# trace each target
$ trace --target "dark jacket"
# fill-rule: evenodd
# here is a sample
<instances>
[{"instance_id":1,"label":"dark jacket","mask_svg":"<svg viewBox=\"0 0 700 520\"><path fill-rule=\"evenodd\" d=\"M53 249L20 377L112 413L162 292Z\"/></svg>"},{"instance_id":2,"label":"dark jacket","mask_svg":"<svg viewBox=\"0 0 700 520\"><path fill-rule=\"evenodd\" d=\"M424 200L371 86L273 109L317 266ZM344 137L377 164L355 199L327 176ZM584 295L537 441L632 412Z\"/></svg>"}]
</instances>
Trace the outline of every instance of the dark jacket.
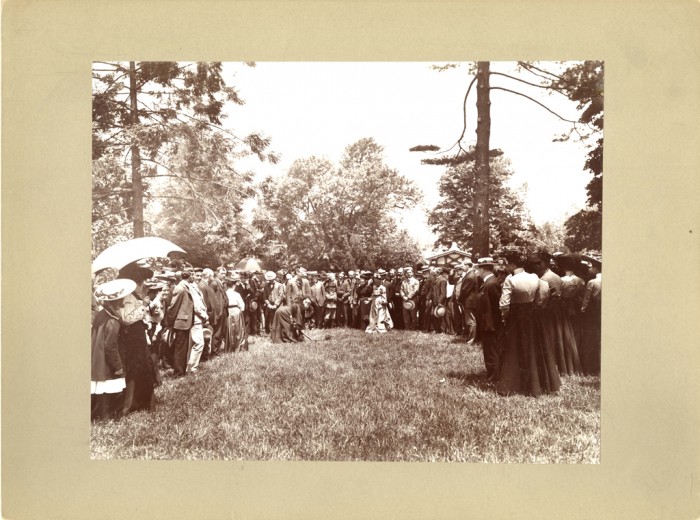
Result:
<instances>
[{"instance_id":1,"label":"dark jacket","mask_svg":"<svg viewBox=\"0 0 700 520\"><path fill-rule=\"evenodd\" d=\"M448 282L446 276L440 275L433 284L432 293L432 301L433 305L446 305L446 295Z\"/></svg>"},{"instance_id":2,"label":"dark jacket","mask_svg":"<svg viewBox=\"0 0 700 520\"><path fill-rule=\"evenodd\" d=\"M122 362L118 350L118 340L120 328L120 323L116 316L110 314L108 310L103 308L95 316L92 326L91 343L92 341L91 378L92 381L104 381L122 376L114 374L123 370Z\"/></svg>"},{"instance_id":3,"label":"dark jacket","mask_svg":"<svg viewBox=\"0 0 700 520\"><path fill-rule=\"evenodd\" d=\"M460 290L460 302L464 308L476 309L478 304L479 279L475 269L470 269L467 273L462 281L462 284Z\"/></svg>"},{"instance_id":4,"label":"dark jacket","mask_svg":"<svg viewBox=\"0 0 700 520\"><path fill-rule=\"evenodd\" d=\"M166 327L171 327L178 330L188 330L192 327L194 320L194 307L192 298L189 292L188 283L183 280L176 285L173 290L173 295L169 306L166 312L164 320Z\"/></svg>"},{"instance_id":5,"label":"dark jacket","mask_svg":"<svg viewBox=\"0 0 700 520\"><path fill-rule=\"evenodd\" d=\"M201 281L198 283L198 287L203 296L203 299L207 309L208 320L210 324L215 323L216 315L216 304L219 303L219 297L209 285L206 281Z\"/></svg>"},{"instance_id":6,"label":"dark jacket","mask_svg":"<svg viewBox=\"0 0 700 520\"><path fill-rule=\"evenodd\" d=\"M501 296L502 289L498 279L494 276L490 276L483 284L478 295L478 300L477 317L479 325L485 331L499 331L502 326L502 321L499 303Z\"/></svg>"}]
</instances>

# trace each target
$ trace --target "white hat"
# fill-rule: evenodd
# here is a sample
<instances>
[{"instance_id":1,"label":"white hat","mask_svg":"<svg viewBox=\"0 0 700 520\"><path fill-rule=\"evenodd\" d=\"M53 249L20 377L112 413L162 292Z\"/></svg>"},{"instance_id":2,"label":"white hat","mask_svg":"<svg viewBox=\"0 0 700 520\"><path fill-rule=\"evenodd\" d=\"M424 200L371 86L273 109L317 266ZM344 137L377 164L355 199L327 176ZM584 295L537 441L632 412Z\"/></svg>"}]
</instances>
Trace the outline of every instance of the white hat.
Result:
<instances>
[{"instance_id":1,"label":"white hat","mask_svg":"<svg viewBox=\"0 0 700 520\"><path fill-rule=\"evenodd\" d=\"M123 298L132 293L136 289L137 285L135 281L128 279L116 279L102 284L97 287L95 291L95 297L100 301L115 301Z\"/></svg>"},{"instance_id":2,"label":"white hat","mask_svg":"<svg viewBox=\"0 0 700 520\"><path fill-rule=\"evenodd\" d=\"M277 277L276 273L272 271L269 271L265 273L265 278L267 281L271 281L275 279Z\"/></svg>"}]
</instances>

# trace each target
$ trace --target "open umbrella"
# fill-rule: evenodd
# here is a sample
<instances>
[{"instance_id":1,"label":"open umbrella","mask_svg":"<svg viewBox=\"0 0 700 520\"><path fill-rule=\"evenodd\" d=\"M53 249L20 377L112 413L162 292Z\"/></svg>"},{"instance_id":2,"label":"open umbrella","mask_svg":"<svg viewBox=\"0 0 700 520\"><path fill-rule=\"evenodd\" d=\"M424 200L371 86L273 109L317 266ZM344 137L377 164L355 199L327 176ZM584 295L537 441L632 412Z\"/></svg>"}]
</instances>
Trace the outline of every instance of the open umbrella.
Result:
<instances>
[{"instance_id":1,"label":"open umbrella","mask_svg":"<svg viewBox=\"0 0 700 520\"><path fill-rule=\"evenodd\" d=\"M263 266L259 259L251 258L245 258L238 262L235 267L236 269L248 272L260 272L264 271Z\"/></svg>"},{"instance_id":2,"label":"open umbrella","mask_svg":"<svg viewBox=\"0 0 700 520\"><path fill-rule=\"evenodd\" d=\"M165 257L172 252L180 252L185 253L185 251L173 243L165 239L157 237L142 237L115 244L102 251L92 263L92 274L107 268L120 269L130 263L144 258L159 257Z\"/></svg>"}]
</instances>

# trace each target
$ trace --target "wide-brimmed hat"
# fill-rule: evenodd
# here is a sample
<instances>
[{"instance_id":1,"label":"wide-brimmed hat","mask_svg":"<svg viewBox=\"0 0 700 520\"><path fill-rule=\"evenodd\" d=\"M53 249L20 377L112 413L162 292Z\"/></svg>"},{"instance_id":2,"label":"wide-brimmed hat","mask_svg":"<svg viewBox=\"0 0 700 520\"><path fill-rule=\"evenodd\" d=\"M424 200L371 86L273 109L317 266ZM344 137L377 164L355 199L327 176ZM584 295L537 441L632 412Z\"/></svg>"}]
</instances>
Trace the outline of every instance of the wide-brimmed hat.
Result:
<instances>
[{"instance_id":1,"label":"wide-brimmed hat","mask_svg":"<svg viewBox=\"0 0 700 520\"><path fill-rule=\"evenodd\" d=\"M581 254L581 259L589 264L593 267L600 269L602 265L602 261L601 259L591 255L592 254Z\"/></svg>"},{"instance_id":2,"label":"wide-brimmed hat","mask_svg":"<svg viewBox=\"0 0 700 520\"><path fill-rule=\"evenodd\" d=\"M267 281L271 281L275 279L278 276L273 271L269 271L265 273L265 278Z\"/></svg>"},{"instance_id":3,"label":"wide-brimmed hat","mask_svg":"<svg viewBox=\"0 0 700 520\"><path fill-rule=\"evenodd\" d=\"M412 310L415 308L415 304L414 301L410 300L407 300L403 302L403 308L407 310Z\"/></svg>"},{"instance_id":4,"label":"wide-brimmed hat","mask_svg":"<svg viewBox=\"0 0 700 520\"><path fill-rule=\"evenodd\" d=\"M477 260L476 266L479 267L487 266L488 267L495 267L496 263L492 257L482 257Z\"/></svg>"},{"instance_id":5,"label":"wide-brimmed hat","mask_svg":"<svg viewBox=\"0 0 700 520\"><path fill-rule=\"evenodd\" d=\"M433 311L433 315L436 317L443 317L446 313L446 308L442 305L439 304L434 307Z\"/></svg>"},{"instance_id":6,"label":"wide-brimmed hat","mask_svg":"<svg viewBox=\"0 0 700 520\"><path fill-rule=\"evenodd\" d=\"M123 267L118 273L119 279L128 279L144 281L153 277L155 273L150 268L145 266L145 264L136 262L133 262Z\"/></svg>"},{"instance_id":7,"label":"wide-brimmed hat","mask_svg":"<svg viewBox=\"0 0 700 520\"><path fill-rule=\"evenodd\" d=\"M576 254L570 254L564 253L555 256L555 260L559 267L563 269L573 270L581 261L580 255Z\"/></svg>"},{"instance_id":8,"label":"wide-brimmed hat","mask_svg":"<svg viewBox=\"0 0 700 520\"><path fill-rule=\"evenodd\" d=\"M123 298L130 294L135 290L137 286L136 282L130 279L116 279L102 284L97 287L94 294L97 299L102 302L111 301L115 301Z\"/></svg>"},{"instance_id":9,"label":"wide-brimmed hat","mask_svg":"<svg viewBox=\"0 0 700 520\"><path fill-rule=\"evenodd\" d=\"M157 274L153 277L159 280L165 280L163 281L173 282L177 281L177 278L175 273L171 271L165 271L165 272Z\"/></svg>"}]
</instances>

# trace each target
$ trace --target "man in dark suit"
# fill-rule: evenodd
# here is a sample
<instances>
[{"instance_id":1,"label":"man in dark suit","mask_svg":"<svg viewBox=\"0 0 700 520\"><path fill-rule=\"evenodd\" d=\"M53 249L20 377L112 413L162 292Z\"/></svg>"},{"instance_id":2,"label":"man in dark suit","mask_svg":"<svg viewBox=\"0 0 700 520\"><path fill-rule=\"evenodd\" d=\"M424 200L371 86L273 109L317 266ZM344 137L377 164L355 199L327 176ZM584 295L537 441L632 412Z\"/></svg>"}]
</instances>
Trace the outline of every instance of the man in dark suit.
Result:
<instances>
[{"instance_id":1,"label":"man in dark suit","mask_svg":"<svg viewBox=\"0 0 700 520\"><path fill-rule=\"evenodd\" d=\"M477 328L476 311L478 299L479 281L477 272L469 260L467 263L469 267L462 281L459 293L460 303L463 309L463 334L468 345L475 344Z\"/></svg>"},{"instance_id":2,"label":"man in dark suit","mask_svg":"<svg viewBox=\"0 0 700 520\"><path fill-rule=\"evenodd\" d=\"M199 268L195 269L194 278L196 284L202 294L205 305L207 309L208 322L205 328L209 329L210 334L205 334L205 342L201 360L205 361L213 356L211 348L211 337L213 333L213 325L215 322L215 304L218 300L218 296L214 292L204 277L204 269ZM211 270L206 271L211 272Z\"/></svg>"},{"instance_id":3,"label":"man in dark suit","mask_svg":"<svg viewBox=\"0 0 700 520\"><path fill-rule=\"evenodd\" d=\"M420 286L419 292L420 294L420 314L421 330L428 333L431 329L432 314L433 306L432 300L433 292L433 287L435 278L429 267L424 267L421 272L423 273L424 278Z\"/></svg>"},{"instance_id":4,"label":"man in dark suit","mask_svg":"<svg viewBox=\"0 0 700 520\"><path fill-rule=\"evenodd\" d=\"M501 285L494 274L495 262L489 257L479 259L477 266L478 275L484 280L478 294L477 318L479 326L485 366L488 380L495 381L499 378L500 353L500 339L503 330L503 326L499 304L501 293Z\"/></svg>"},{"instance_id":5,"label":"man in dark suit","mask_svg":"<svg viewBox=\"0 0 700 520\"><path fill-rule=\"evenodd\" d=\"M173 338L170 363L174 371L174 376L184 376L186 373L189 354L190 332L194 322L194 303L189 291L189 281L191 273L186 270L181 273L181 279L173 289L171 301L164 318L165 327L173 329Z\"/></svg>"},{"instance_id":6,"label":"man in dark suit","mask_svg":"<svg viewBox=\"0 0 700 520\"><path fill-rule=\"evenodd\" d=\"M228 339L228 299L226 295L226 287L225 280L227 273L226 267L221 266L216 270L216 275L209 269L203 270L203 279L207 281L215 296L214 303L214 320L212 323L213 334L211 340L211 353L213 357L219 354L223 351L223 345Z\"/></svg>"},{"instance_id":7,"label":"man in dark suit","mask_svg":"<svg viewBox=\"0 0 700 520\"><path fill-rule=\"evenodd\" d=\"M446 306L448 280L447 279L447 268L436 268L436 277L433 284L432 297L433 307L442 306ZM432 316L433 322L433 327L436 333L440 333L445 332L444 327L444 318L437 315Z\"/></svg>"}]
</instances>

